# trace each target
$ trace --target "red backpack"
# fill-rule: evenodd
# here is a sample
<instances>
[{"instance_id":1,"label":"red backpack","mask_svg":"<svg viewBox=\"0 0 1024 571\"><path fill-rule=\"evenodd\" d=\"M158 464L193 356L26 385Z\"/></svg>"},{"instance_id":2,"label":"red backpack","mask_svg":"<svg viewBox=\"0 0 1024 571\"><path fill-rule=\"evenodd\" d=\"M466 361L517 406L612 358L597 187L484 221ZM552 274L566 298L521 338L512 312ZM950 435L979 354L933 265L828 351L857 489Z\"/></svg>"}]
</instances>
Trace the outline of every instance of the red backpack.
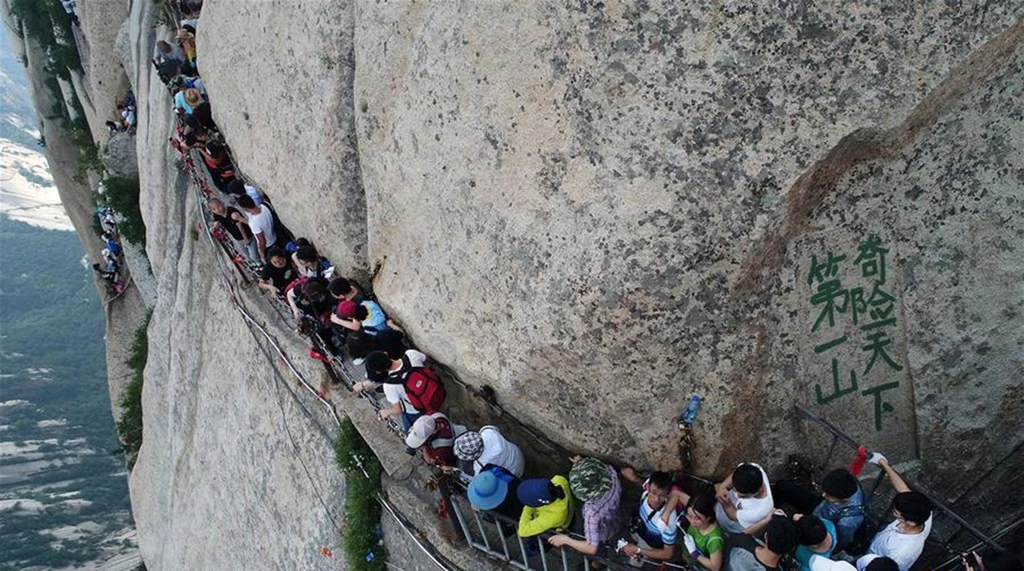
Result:
<instances>
[{"instance_id":1,"label":"red backpack","mask_svg":"<svg viewBox=\"0 0 1024 571\"><path fill-rule=\"evenodd\" d=\"M418 411L425 414L431 414L439 411L445 400L446 394L444 386L439 376L433 370L423 367L410 368L412 370L404 378L404 386L409 403ZM403 354L403 361L408 365L408 359Z\"/></svg>"}]
</instances>

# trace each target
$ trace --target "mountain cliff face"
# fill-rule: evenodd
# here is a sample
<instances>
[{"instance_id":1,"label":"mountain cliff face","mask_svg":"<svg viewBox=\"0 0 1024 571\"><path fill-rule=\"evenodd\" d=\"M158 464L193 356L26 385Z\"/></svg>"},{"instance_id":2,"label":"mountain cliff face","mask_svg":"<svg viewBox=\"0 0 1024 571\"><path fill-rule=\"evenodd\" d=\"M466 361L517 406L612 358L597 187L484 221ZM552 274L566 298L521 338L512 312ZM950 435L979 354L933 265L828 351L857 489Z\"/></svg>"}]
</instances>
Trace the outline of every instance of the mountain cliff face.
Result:
<instances>
[{"instance_id":1,"label":"mountain cliff face","mask_svg":"<svg viewBox=\"0 0 1024 571\"><path fill-rule=\"evenodd\" d=\"M206 2L198 32L199 64L220 126L243 173L270 193L285 222L320 245L344 275L372 276L375 293L421 348L473 386L488 385L505 408L565 447L653 468L677 466L675 417L693 392L706 399L696 429L696 472L721 474L741 458L780 464L788 452L823 450L823 435L799 422L792 405L804 402L857 439L900 460L920 458L923 478L946 498L956 499L992 466L1007 470L1024 462L1018 453L1024 401L1020 383L1024 230L1022 226L1024 7L1020 2L949 2L899 8L832 1L757 8L712 2L693 4L406 3ZM172 127L168 97L148 63L153 43L170 32L157 23L159 3L133 1L115 46L140 105L136 143L149 257L157 285L144 397L145 443L131 481L142 554L150 569L329 566L318 550L331 542L343 485L320 429L325 421L285 393L260 341L229 306L211 249L189 238L197 207L166 143ZM968 500L980 507L1006 495L988 481ZM255 308L259 297L248 291L242 301Z\"/></svg>"},{"instance_id":2,"label":"mountain cliff face","mask_svg":"<svg viewBox=\"0 0 1024 571\"><path fill-rule=\"evenodd\" d=\"M910 10L842 3L792 4L787 9L585 4L571 9L521 2L495 11L492 5L421 5L245 6L209 1L198 40L215 113L244 171L281 194L284 218L330 220L328 246L346 268L377 270L374 285L386 305L425 350L472 384L491 386L505 406L560 441L648 466L674 465L674 417L694 391L707 399L697 435L702 471L721 471L742 457L768 457L801 441L790 410L794 402L809 403L857 438L936 468L954 460L981 467L1013 448L989 447L983 429L1019 424L1016 379L1022 363L1008 339L1020 326L1019 264L1003 264L1001 255L973 255L981 229L998 233L1006 256L1020 251L1018 169L1017 130L997 122L999 149L979 148L969 164L961 160L962 144L977 138L992 146L991 122L1013 113L1020 95L1006 91L1020 67L1020 3L935 4ZM938 389L952 382L984 387L991 398L961 419L944 412L959 407L963 395ZM347 238L360 209L351 194L365 193L368 266L339 248L361 248L363 237ZM359 179L332 175L333 200L302 178L336 173L341 165ZM926 156L949 171L886 175ZM886 274L867 275L860 251L885 257ZM289 74L287 82L253 81L276 70ZM320 223L302 226L323 243ZM358 149L358 167L348 167L352 148ZM831 253L841 261L818 269ZM950 439L973 444L949 449Z\"/></svg>"}]
</instances>

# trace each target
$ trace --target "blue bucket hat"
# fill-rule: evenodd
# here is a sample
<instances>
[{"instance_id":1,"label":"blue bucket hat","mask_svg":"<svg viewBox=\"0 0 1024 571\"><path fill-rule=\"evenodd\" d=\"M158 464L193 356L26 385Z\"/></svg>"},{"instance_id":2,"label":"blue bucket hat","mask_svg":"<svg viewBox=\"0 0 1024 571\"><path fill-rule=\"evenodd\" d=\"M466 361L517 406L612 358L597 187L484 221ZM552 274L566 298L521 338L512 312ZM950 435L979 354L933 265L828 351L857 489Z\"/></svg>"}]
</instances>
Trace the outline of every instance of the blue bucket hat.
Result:
<instances>
[{"instance_id":1,"label":"blue bucket hat","mask_svg":"<svg viewBox=\"0 0 1024 571\"><path fill-rule=\"evenodd\" d=\"M483 510L490 510L495 508L501 504L506 498L508 491L508 484L498 477L492 472L488 470L478 474L473 478L468 487L467 495L472 505L477 508Z\"/></svg>"}]
</instances>

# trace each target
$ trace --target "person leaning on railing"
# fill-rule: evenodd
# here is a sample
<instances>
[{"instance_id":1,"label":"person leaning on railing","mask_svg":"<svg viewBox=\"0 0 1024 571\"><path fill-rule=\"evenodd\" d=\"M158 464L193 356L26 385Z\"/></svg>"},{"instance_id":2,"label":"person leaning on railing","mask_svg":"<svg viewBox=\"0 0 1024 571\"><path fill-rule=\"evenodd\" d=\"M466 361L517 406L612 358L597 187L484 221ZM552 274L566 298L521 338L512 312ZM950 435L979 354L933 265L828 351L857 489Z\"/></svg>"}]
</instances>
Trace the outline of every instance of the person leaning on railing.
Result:
<instances>
[{"instance_id":1,"label":"person leaning on railing","mask_svg":"<svg viewBox=\"0 0 1024 571\"><path fill-rule=\"evenodd\" d=\"M619 527L622 486L616 468L594 458L584 458L576 455L572 460L574 464L569 474L569 483L572 494L583 503L582 510L585 540L576 539L564 534L557 534L547 539L550 544L557 547L568 547L584 554L606 557L613 548L612 544ZM602 568L599 563L593 562L592 568Z\"/></svg>"}]
</instances>

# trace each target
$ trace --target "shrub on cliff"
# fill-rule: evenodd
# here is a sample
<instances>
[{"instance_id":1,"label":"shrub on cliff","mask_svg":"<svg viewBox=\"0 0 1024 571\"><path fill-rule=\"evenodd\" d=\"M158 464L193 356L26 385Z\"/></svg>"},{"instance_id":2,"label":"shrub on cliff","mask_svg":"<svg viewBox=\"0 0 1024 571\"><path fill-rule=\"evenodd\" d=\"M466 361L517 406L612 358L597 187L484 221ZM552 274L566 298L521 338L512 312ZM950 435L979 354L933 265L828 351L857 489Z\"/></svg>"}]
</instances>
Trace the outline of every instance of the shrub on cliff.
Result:
<instances>
[{"instance_id":1,"label":"shrub on cliff","mask_svg":"<svg viewBox=\"0 0 1024 571\"><path fill-rule=\"evenodd\" d=\"M342 543L346 561L351 569L362 571L384 571L387 554L381 542L380 529L381 505L375 498L380 491L380 479L382 468L377 458L347 417L339 427L335 445L336 462L346 473L346 501Z\"/></svg>"},{"instance_id":2,"label":"shrub on cliff","mask_svg":"<svg viewBox=\"0 0 1024 571\"><path fill-rule=\"evenodd\" d=\"M110 177L104 180L106 198L109 205L122 219L118 221L118 231L123 238L132 243L141 246L145 244L146 229L142 216L139 202L140 188L138 176L132 177Z\"/></svg>"},{"instance_id":3,"label":"shrub on cliff","mask_svg":"<svg viewBox=\"0 0 1024 571\"><path fill-rule=\"evenodd\" d=\"M147 332L151 314L147 314L143 323L136 331L127 363L133 375L131 380L120 396L119 402L121 409L121 416L116 426L121 445L119 452L124 455L128 469L132 470L137 459L143 440L143 422L142 407L143 373L148 357L148 336Z\"/></svg>"}]
</instances>

